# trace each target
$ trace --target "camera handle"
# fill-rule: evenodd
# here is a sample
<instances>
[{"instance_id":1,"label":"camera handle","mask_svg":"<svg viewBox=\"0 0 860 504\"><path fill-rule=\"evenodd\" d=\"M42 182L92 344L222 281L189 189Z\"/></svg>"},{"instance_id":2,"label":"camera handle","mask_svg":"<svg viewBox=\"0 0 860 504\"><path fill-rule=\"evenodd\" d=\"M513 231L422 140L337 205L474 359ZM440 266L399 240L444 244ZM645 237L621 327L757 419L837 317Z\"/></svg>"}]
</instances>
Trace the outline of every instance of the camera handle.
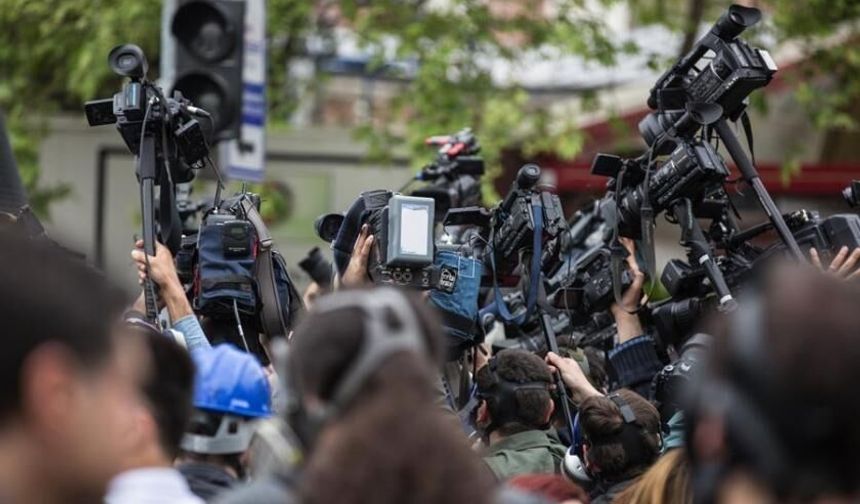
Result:
<instances>
[{"instance_id":1,"label":"camera handle","mask_svg":"<svg viewBox=\"0 0 860 504\"><path fill-rule=\"evenodd\" d=\"M791 232L785 222L780 211L762 182L758 173L751 160L744 151L737 137L730 127L725 117L714 124L715 130L740 171L743 178L753 189L761 205L776 229L780 237L796 260L806 262L805 258Z\"/></svg>"},{"instance_id":2,"label":"camera handle","mask_svg":"<svg viewBox=\"0 0 860 504\"><path fill-rule=\"evenodd\" d=\"M703 267L710 282L718 297L718 309L723 312L733 311L737 306L737 302L735 301L722 273L711 254L711 248L697 220L693 214L691 202L686 199L676 202L672 209L674 215L681 228L681 245L688 247L688 256L691 263Z\"/></svg>"},{"instance_id":3,"label":"camera handle","mask_svg":"<svg viewBox=\"0 0 860 504\"><path fill-rule=\"evenodd\" d=\"M555 385L559 398L559 404L561 408L563 416L569 430L571 440L575 439L574 432L574 422L573 417L568 399L568 395L566 387L562 379L560 372L554 374ZM556 334L553 325L552 319L549 313L545 310L541 310L541 326L549 351L559 355L559 351Z\"/></svg>"},{"instance_id":4,"label":"camera handle","mask_svg":"<svg viewBox=\"0 0 860 504\"><path fill-rule=\"evenodd\" d=\"M156 252L154 197L154 188L156 176L156 150L155 139L152 133L146 131L142 138L138 159L137 174L139 179L141 194L141 210L142 214L144 251L147 256L155 256ZM148 321L157 324L158 313L157 300L157 288L148 272L143 284L146 309L146 317ZM148 260L146 269L149 269Z\"/></svg>"}]
</instances>

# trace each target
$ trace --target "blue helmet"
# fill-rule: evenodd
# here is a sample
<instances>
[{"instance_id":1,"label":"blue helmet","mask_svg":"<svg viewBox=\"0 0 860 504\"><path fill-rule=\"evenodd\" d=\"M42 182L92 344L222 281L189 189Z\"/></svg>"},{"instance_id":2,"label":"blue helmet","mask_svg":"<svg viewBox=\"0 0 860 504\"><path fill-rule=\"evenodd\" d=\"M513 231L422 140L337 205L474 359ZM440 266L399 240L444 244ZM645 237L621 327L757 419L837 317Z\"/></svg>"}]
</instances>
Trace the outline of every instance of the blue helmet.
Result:
<instances>
[{"instance_id":1,"label":"blue helmet","mask_svg":"<svg viewBox=\"0 0 860 504\"><path fill-rule=\"evenodd\" d=\"M193 399L194 408L225 414L252 418L267 417L272 414L270 384L264 371L256 358L251 354L244 352L229 344L222 344L205 351L194 352L193 356L197 369Z\"/></svg>"},{"instance_id":2,"label":"blue helmet","mask_svg":"<svg viewBox=\"0 0 860 504\"><path fill-rule=\"evenodd\" d=\"M228 344L222 344L212 348L194 352L192 356L197 368L193 400L195 411L188 431L184 434L181 446L185 451L203 454L224 454L241 453L248 449L256 429L256 419L272 415L270 385L263 369L255 357ZM194 426L207 426L202 431ZM213 425L212 418L218 420Z\"/></svg>"}]
</instances>

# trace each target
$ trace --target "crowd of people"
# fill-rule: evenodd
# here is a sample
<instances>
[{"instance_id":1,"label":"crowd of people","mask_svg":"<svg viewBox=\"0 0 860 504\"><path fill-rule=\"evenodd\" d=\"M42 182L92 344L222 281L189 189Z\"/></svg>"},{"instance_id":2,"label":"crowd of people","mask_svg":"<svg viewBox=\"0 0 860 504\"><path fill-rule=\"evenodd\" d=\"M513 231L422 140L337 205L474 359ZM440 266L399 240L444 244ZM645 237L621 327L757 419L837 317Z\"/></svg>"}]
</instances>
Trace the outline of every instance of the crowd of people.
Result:
<instances>
[{"instance_id":1,"label":"crowd of people","mask_svg":"<svg viewBox=\"0 0 860 504\"><path fill-rule=\"evenodd\" d=\"M442 322L418 292L370 285L365 271L372 238L365 228L356 239L353 254L342 267L335 292L307 295L308 311L286 341L268 341L269 362L207 335L180 281L170 252L160 244L154 256L145 256L140 242L130 254L141 278L154 281L169 330L146 320L143 295L132 303L102 275L50 242L29 239L11 229L0 232L0 313L7 333L0 369L0 502L19 503L404 503L533 503L850 502L860 499L860 409L849 394L860 377L858 287L851 280L860 252L842 251L829 266L776 265L744 294L736 311L702 321L702 333L675 350L672 366L696 364L672 399L675 408L655 401L650 387L666 361L635 315L644 279L631 258L633 283L612 311L618 328L614 347L598 357L571 347L541 355L517 348L491 353L488 345L472 348L473 405L466 419L453 409L440 373L448 358ZM564 400L575 414L572 429L562 412ZM555 379L559 376L569 394L560 396Z\"/></svg>"}]
</instances>

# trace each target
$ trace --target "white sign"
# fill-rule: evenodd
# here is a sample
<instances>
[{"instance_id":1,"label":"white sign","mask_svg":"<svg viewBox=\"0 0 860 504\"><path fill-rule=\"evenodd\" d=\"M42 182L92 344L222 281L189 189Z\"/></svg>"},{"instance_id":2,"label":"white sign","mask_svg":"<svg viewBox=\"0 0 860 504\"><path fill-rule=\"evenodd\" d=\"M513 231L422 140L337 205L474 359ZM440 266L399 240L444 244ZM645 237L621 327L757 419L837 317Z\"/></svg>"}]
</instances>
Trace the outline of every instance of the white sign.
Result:
<instances>
[{"instance_id":1,"label":"white sign","mask_svg":"<svg viewBox=\"0 0 860 504\"><path fill-rule=\"evenodd\" d=\"M245 26L243 64L243 91L241 115L240 138L225 143L222 148L222 155L226 161L228 179L262 182L265 174L266 127L266 0L245 0Z\"/></svg>"}]
</instances>

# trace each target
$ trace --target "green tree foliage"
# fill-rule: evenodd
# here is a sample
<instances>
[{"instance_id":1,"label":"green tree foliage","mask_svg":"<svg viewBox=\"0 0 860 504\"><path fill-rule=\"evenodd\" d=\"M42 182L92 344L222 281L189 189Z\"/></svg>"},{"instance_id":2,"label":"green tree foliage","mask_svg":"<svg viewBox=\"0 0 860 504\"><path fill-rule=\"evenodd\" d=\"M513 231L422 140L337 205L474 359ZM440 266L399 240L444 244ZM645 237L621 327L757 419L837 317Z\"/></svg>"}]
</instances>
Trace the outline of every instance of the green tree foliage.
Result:
<instances>
[{"instance_id":1,"label":"green tree foliage","mask_svg":"<svg viewBox=\"0 0 860 504\"><path fill-rule=\"evenodd\" d=\"M106 60L109 50L118 43L133 41L142 47L152 59L150 67L156 68L161 6L161 0L49 0L0 0L0 111L7 115L12 143L32 205L44 217L50 202L66 194L69 189L64 185L48 186L39 183L37 156L38 143L45 131L44 117L59 110L82 111L83 102L97 97L111 96L121 81L110 73Z\"/></svg>"},{"instance_id":2,"label":"green tree foliage","mask_svg":"<svg viewBox=\"0 0 860 504\"><path fill-rule=\"evenodd\" d=\"M568 158L575 156L584 141L571 114L559 116L535 104L524 89L514 84L502 87L493 86L487 61L492 57L515 64L530 54L550 47L604 64L612 64L620 53L637 50L610 40L601 17L585 7L627 3L632 7L636 24L663 23L681 34L678 53L693 42L698 21L715 18L730 3L724 0L590 0L513 0L490 3L483 0L452 0L445 2L418 0L268 0L269 70L269 103L274 125L286 123L296 101L289 93L287 69L293 57L302 55L307 37L330 40L336 20L345 20L377 63L395 58L418 63L415 79L404 81L387 119L369 122L358 129L358 135L367 141L374 156L390 152L392 147L406 145L417 165L429 155L421 143L424 137L472 126L480 137L491 172L499 170L502 148L514 146L528 153L553 152ZM145 50L156 70L162 0L0 0L0 109L8 116L13 144L31 199L43 213L50 201L65 194L67 187L40 185L36 155L38 142L45 130L44 117L59 110L80 111L84 100L111 95L121 83L106 66L107 51L118 43L135 42ZM799 41L816 62L799 79L798 94L819 126L850 128L857 126L852 110L860 95L860 46L857 42L860 5L856 0L761 0L756 3L767 10L777 41ZM831 75L834 92L816 93L804 81L807 75ZM838 28L843 32L843 44L823 44Z\"/></svg>"}]
</instances>

